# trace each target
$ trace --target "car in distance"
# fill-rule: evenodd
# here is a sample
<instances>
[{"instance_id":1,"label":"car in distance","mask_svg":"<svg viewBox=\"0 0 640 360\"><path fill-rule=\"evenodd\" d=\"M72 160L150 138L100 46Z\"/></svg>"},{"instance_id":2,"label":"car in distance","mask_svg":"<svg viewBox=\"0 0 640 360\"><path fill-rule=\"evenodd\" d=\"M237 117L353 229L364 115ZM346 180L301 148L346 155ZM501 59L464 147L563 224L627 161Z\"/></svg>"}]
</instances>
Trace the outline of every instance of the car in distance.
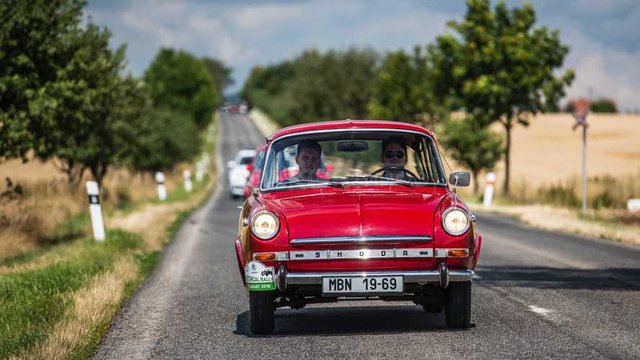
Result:
<instances>
[{"instance_id":1,"label":"car in distance","mask_svg":"<svg viewBox=\"0 0 640 360\"><path fill-rule=\"evenodd\" d=\"M256 151L253 149L241 149L236 155L234 159L227 162L229 188L232 199L242 197L244 188L250 173L250 165L256 155Z\"/></svg>"},{"instance_id":2,"label":"car in distance","mask_svg":"<svg viewBox=\"0 0 640 360\"><path fill-rule=\"evenodd\" d=\"M256 188L259 186L260 176L262 168L264 161L264 157L266 149L266 145L259 145L256 149L256 155L253 160L249 167L250 171L250 174L244 188L243 193L243 198L246 199L250 196L254 188Z\"/></svg>"},{"instance_id":3,"label":"car in distance","mask_svg":"<svg viewBox=\"0 0 640 360\"><path fill-rule=\"evenodd\" d=\"M471 309L471 286L475 268L480 255L482 239L475 227L475 218L456 191L457 187L470 185L469 172L454 172L446 177L434 135L422 127L402 122L361 120L343 120L304 124L281 129L268 138L259 186L244 203L239 216L239 234L235 242L237 260L242 280L249 293L250 330L255 334L273 333L275 310L280 307L303 308L306 304L345 300L351 298L413 301L429 312L444 312L446 324L453 329L470 327ZM298 175L284 180L281 173L289 166L283 159L296 153L298 144L310 140L319 144L325 162L332 167L331 177L302 180ZM402 144L400 149L382 152L383 143L391 139ZM398 165L389 166L386 157L395 158Z\"/></svg>"}]
</instances>

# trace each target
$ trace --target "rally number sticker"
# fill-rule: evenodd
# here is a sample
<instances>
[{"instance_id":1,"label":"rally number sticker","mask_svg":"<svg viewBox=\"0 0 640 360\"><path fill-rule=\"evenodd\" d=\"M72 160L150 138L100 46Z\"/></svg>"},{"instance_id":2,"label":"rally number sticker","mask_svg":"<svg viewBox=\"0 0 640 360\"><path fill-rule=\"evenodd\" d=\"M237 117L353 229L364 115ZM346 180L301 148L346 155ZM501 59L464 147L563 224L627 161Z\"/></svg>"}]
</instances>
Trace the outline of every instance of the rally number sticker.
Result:
<instances>
[{"instance_id":1,"label":"rally number sticker","mask_svg":"<svg viewBox=\"0 0 640 360\"><path fill-rule=\"evenodd\" d=\"M248 290L253 291L268 291L275 290L276 286L274 278L274 267L267 267L261 263L257 261L251 261L246 265L245 272L245 277L247 285Z\"/></svg>"}]
</instances>

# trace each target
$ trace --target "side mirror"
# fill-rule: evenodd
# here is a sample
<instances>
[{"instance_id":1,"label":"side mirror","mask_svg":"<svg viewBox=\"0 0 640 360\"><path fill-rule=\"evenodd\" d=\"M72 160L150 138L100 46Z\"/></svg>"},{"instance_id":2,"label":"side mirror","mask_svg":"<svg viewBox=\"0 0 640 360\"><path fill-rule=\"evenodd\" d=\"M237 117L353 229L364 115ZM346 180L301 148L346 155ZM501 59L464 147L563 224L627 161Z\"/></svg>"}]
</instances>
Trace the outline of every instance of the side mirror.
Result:
<instances>
[{"instance_id":1,"label":"side mirror","mask_svg":"<svg viewBox=\"0 0 640 360\"><path fill-rule=\"evenodd\" d=\"M247 164L246 167L250 174L253 171L254 167L253 163L249 163L251 164Z\"/></svg>"},{"instance_id":2,"label":"side mirror","mask_svg":"<svg viewBox=\"0 0 640 360\"><path fill-rule=\"evenodd\" d=\"M230 169L234 167L235 165L235 161L231 160L230 159L227 163L227 168Z\"/></svg>"},{"instance_id":3,"label":"side mirror","mask_svg":"<svg viewBox=\"0 0 640 360\"><path fill-rule=\"evenodd\" d=\"M470 185L470 173L465 171L457 171L452 173L451 173L449 177L449 183L455 187L466 187Z\"/></svg>"}]
</instances>

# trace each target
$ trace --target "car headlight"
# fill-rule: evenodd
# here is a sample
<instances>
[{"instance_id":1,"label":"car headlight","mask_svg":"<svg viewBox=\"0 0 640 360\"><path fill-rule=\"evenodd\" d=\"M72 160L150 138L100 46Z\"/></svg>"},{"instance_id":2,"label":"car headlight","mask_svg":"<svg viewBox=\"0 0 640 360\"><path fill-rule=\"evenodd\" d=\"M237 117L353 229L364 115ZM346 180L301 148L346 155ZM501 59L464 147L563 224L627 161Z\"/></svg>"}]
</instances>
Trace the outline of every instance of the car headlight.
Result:
<instances>
[{"instance_id":1,"label":"car headlight","mask_svg":"<svg viewBox=\"0 0 640 360\"><path fill-rule=\"evenodd\" d=\"M263 240L267 240L273 238L277 234L280 225L277 216L267 211L260 211L253 216L251 224L251 230L254 235L259 238Z\"/></svg>"},{"instance_id":2,"label":"car headlight","mask_svg":"<svg viewBox=\"0 0 640 360\"><path fill-rule=\"evenodd\" d=\"M453 207L448 209L443 213L442 220L442 224L445 231L449 234L455 236L462 235L469 229L470 225L470 221L466 211L462 210L463 209Z\"/></svg>"}]
</instances>

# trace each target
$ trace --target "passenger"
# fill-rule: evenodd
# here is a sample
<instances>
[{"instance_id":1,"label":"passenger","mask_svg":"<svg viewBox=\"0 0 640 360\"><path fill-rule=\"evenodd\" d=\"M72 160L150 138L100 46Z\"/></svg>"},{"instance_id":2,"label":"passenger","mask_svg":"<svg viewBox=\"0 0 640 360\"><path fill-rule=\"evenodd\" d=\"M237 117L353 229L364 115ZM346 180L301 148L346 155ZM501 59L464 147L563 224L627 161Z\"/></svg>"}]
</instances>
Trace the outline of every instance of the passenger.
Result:
<instances>
[{"instance_id":1,"label":"passenger","mask_svg":"<svg viewBox=\"0 0 640 360\"><path fill-rule=\"evenodd\" d=\"M385 170L381 175L385 177L404 180L413 181L414 179L408 175L404 168L407 162L407 146L405 141L402 137L392 136L382 141L382 160Z\"/></svg>"}]
</instances>

